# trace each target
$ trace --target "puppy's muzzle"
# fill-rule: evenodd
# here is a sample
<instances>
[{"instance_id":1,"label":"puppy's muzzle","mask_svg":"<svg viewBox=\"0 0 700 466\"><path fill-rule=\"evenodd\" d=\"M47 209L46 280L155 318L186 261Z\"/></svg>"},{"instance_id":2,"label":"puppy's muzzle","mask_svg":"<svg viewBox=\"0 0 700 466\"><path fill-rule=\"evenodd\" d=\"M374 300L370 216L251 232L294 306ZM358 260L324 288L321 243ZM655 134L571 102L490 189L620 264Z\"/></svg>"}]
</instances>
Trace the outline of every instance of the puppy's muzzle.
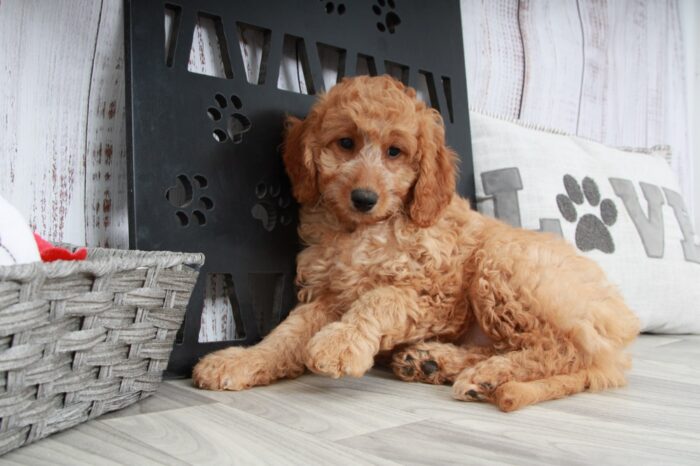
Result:
<instances>
[{"instance_id":1,"label":"puppy's muzzle","mask_svg":"<svg viewBox=\"0 0 700 466\"><path fill-rule=\"evenodd\" d=\"M373 191L365 189L356 189L351 192L351 198L353 205L358 211L363 212L369 212L376 204L378 200L378 194Z\"/></svg>"}]
</instances>

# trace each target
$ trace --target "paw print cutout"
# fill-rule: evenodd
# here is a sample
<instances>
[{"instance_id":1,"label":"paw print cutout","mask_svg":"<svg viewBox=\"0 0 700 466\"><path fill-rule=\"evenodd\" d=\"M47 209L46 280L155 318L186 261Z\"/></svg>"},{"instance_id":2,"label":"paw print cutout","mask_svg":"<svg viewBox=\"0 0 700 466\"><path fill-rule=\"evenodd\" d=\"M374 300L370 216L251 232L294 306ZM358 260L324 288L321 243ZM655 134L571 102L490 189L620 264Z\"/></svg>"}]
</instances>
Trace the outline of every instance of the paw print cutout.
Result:
<instances>
[{"instance_id":1,"label":"paw print cutout","mask_svg":"<svg viewBox=\"0 0 700 466\"><path fill-rule=\"evenodd\" d=\"M242 109L243 104L240 98L236 95L232 95L229 100L224 95L216 93L214 97L216 105L212 106L207 109L207 114L210 120L216 124L223 121L225 128L218 126L214 128L212 133L214 140L220 143L224 143L229 140L236 144L240 143L243 139L243 135L251 129L252 125L251 121L243 113L237 112ZM229 101L231 106L229 108Z\"/></svg>"},{"instance_id":2,"label":"paw print cutout","mask_svg":"<svg viewBox=\"0 0 700 466\"><path fill-rule=\"evenodd\" d=\"M320 0L321 3L325 2L325 10L327 14L334 14L332 13L337 12L337 14L342 16L345 13L346 9L345 5L342 3L338 3L337 8L335 3L330 1Z\"/></svg>"},{"instance_id":3,"label":"paw print cutout","mask_svg":"<svg viewBox=\"0 0 700 466\"><path fill-rule=\"evenodd\" d=\"M372 10L376 15L380 17L380 21L377 22L376 26L379 31L382 32L388 31L390 34L394 34L397 26L401 23L401 19L395 11L395 0L377 0L375 5L372 6ZM384 13L385 7L390 11Z\"/></svg>"},{"instance_id":4,"label":"paw print cutout","mask_svg":"<svg viewBox=\"0 0 700 466\"><path fill-rule=\"evenodd\" d=\"M611 199L602 199L597 185L594 180L589 177L584 177L580 185L573 176L566 174L563 179L566 194L557 195L556 200L559 210L565 220L572 223L576 222L575 241L578 248L585 252L596 249L609 254L615 252L615 246L609 228L617 222L617 208ZM577 206L583 206L584 200L592 207L599 207L600 215L584 214L579 218L577 211Z\"/></svg>"},{"instance_id":5,"label":"paw print cutout","mask_svg":"<svg viewBox=\"0 0 700 466\"><path fill-rule=\"evenodd\" d=\"M255 194L258 200L251 209L251 213L254 218L260 221L264 229L269 232L273 231L277 226L281 225L285 226L291 223L292 218L288 208L292 202L289 196L281 194L281 188L277 185L269 185L263 182L259 182L255 189Z\"/></svg>"},{"instance_id":6,"label":"paw print cutout","mask_svg":"<svg viewBox=\"0 0 700 466\"><path fill-rule=\"evenodd\" d=\"M211 198L205 195L201 195L199 191L205 191L208 186L208 181L204 176L197 174L192 177L182 174L177 177L174 186L168 187L165 193L165 197L173 207L177 208L175 215L179 223L182 227L186 227L191 223L195 223L201 226L205 225L207 221L205 212L211 211L215 206Z\"/></svg>"}]
</instances>

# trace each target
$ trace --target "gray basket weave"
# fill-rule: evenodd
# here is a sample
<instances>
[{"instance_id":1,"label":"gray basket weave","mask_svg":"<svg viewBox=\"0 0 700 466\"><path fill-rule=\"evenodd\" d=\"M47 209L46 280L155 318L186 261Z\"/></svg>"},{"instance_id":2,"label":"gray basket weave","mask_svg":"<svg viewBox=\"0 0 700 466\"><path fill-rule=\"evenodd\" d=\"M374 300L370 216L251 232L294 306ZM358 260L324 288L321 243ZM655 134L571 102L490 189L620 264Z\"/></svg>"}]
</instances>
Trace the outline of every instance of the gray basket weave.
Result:
<instances>
[{"instance_id":1,"label":"gray basket weave","mask_svg":"<svg viewBox=\"0 0 700 466\"><path fill-rule=\"evenodd\" d=\"M154 393L160 382L204 258L202 254L159 252L126 251L90 248L87 261L64 261L0 267L0 454L111 411L123 408Z\"/></svg>"}]
</instances>

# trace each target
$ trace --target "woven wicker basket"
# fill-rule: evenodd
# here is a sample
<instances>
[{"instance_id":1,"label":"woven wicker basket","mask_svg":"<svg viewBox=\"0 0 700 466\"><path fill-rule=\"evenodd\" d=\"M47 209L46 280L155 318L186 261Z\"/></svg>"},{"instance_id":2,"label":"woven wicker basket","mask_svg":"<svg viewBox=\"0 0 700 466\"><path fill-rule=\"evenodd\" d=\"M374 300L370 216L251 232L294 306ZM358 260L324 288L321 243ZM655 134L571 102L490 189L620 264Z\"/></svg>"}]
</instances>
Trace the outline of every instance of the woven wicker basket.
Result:
<instances>
[{"instance_id":1,"label":"woven wicker basket","mask_svg":"<svg viewBox=\"0 0 700 466\"><path fill-rule=\"evenodd\" d=\"M111 411L123 408L154 393L160 382L201 266L204 261L204 255L160 252L123 251L97 248L90 250L86 261L43 263L0 267L0 454Z\"/></svg>"}]
</instances>

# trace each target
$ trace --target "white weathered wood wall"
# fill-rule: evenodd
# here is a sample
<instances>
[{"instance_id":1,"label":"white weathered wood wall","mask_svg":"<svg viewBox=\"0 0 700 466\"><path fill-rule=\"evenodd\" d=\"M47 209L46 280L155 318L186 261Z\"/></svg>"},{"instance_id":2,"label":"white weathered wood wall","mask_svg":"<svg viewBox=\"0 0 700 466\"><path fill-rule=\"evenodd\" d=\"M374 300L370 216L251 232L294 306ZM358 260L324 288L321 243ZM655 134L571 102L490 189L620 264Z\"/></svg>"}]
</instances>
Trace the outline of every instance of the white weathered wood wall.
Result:
<instances>
[{"instance_id":1,"label":"white weathered wood wall","mask_svg":"<svg viewBox=\"0 0 700 466\"><path fill-rule=\"evenodd\" d=\"M0 194L21 210L34 228L49 239L76 243L125 247L127 243L126 171L124 97L123 25L121 1L72 0L51 2L12 0L0 2Z\"/></svg>"},{"instance_id":2,"label":"white weathered wood wall","mask_svg":"<svg viewBox=\"0 0 700 466\"><path fill-rule=\"evenodd\" d=\"M508 118L515 118L585 136L615 146L646 147L664 143L672 146L674 167L691 210L693 195L693 158L689 148L688 106L683 41L678 0L461 0L470 106ZM123 0L0 0L0 194L20 209L37 231L50 239L82 244L126 248L128 235L124 97ZM189 66L192 71L215 73L219 66L210 53L215 37L204 24L196 29ZM215 300L203 318L203 339L212 340L230 334L230 309ZM255 36L241 42L249 75L256 74L258 50ZM280 73L281 88L297 88L296 64L291 60L288 72Z\"/></svg>"},{"instance_id":3,"label":"white weathered wood wall","mask_svg":"<svg viewBox=\"0 0 700 466\"><path fill-rule=\"evenodd\" d=\"M695 192L694 196L696 232L700 231L700 181L700 160L699 156L700 152L700 107L700 0L679 0L679 4L686 69L686 81L687 97L689 104L689 116L690 148L691 154L695 154L694 162L693 187Z\"/></svg>"},{"instance_id":4,"label":"white weathered wood wall","mask_svg":"<svg viewBox=\"0 0 700 466\"><path fill-rule=\"evenodd\" d=\"M670 145L673 152L673 167L689 205L693 198L693 159L689 149L688 110L685 69L678 2L671 0L462 0L468 87L471 107L511 118L516 118L590 138L613 146L646 147L662 144Z\"/></svg>"}]
</instances>

